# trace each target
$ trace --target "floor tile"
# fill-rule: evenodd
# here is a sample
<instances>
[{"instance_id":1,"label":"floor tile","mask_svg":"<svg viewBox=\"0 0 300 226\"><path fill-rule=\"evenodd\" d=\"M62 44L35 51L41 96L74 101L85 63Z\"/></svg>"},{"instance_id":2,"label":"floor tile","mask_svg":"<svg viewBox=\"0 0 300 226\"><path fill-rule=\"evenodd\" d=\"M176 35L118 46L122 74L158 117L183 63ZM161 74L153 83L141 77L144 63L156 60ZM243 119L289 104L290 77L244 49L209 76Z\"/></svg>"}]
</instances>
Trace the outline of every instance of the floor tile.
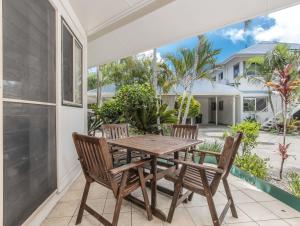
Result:
<instances>
[{"instance_id":1,"label":"floor tile","mask_svg":"<svg viewBox=\"0 0 300 226\"><path fill-rule=\"evenodd\" d=\"M258 225L261 226L288 226L290 225L282 220L268 220L266 221L257 221Z\"/></svg>"},{"instance_id":2,"label":"floor tile","mask_svg":"<svg viewBox=\"0 0 300 226\"><path fill-rule=\"evenodd\" d=\"M84 215L82 219L82 220L81 224L78 224L78 226L100 226L100 222L94 217L91 215ZM77 217L78 216L73 216L71 222L70 221L69 226L75 226L76 221Z\"/></svg>"},{"instance_id":3,"label":"floor tile","mask_svg":"<svg viewBox=\"0 0 300 226\"><path fill-rule=\"evenodd\" d=\"M225 218L225 222L229 224L236 223L238 223L251 222L252 220L249 216L236 206L237 214L238 214L238 218L233 217L231 212L230 209L228 211ZM224 206L221 206L221 209L220 214L222 210L223 207L224 209Z\"/></svg>"},{"instance_id":4,"label":"floor tile","mask_svg":"<svg viewBox=\"0 0 300 226\"><path fill-rule=\"evenodd\" d=\"M82 196L83 192L82 190L68 190L64 195L60 201L63 202L76 201L76 200L80 201Z\"/></svg>"},{"instance_id":5,"label":"floor tile","mask_svg":"<svg viewBox=\"0 0 300 226\"><path fill-rule=\"evenodd\" d=\"M118 226L131 226L132 224L132 218L131 213L120 213L118 224ZM113 216L113 214L103 214L103 217L107 219L108 221L112 222Z\"/></svg>"},{"instance_id":6,"label":"floor tile","mask_svg":"<svg viewBox=\"0 0 300 226\"><path fill-rule=\"evenodd\" d=\"M257 203L242 203L237 205L239 208L251 218L256 221L264 220L277 219L279 218L269 210L261 205Z\"/></svg>"},{"instance_id":7,"label":"floor tile","mask_svg":"<svg viewBox=\"0 0 300 226\"><path fill-rule=\"evenodd\" d=\"M300 224L300 218L291 218L289 219L285 219L283 220L289 224L289 225L294 226L299 226Z\"/></svg>"},{"instance_id":8,"label":"floor tile","mask_svg":"<svg viewBox=\"0 0 300 226\"><path fill-rule=\"evenodd\" d=\"M50 218L45 220L41 225L42 226L67 226L70 221L71 221L71 217L59 217L57 218Z\"/></svg>"},{"instance_id":9,"label":"floor tile","mask_svg":"<svg viewBox=\"0 0 300 226\"><path fill-rule=\"evenodd\" d=\"M181 207L180 208L176 208L171 224L167 222L162 222L167 226L194 226L196 225L193 220L188 210L188 209ZM198 225L200 226L199 223Z\"/></svg>"},{"instance_id":10,"label":"floor tile","mask_svg":"<svg viewBox=\"0 0 300 226\"><path fill-rule=\"evenodd\" d=\"M105 204L104 209L104 213L114 213L115 208L116 200L115 198L109 199L111 198L107 198ZM121 212L131 212L131 205L132 205L129 201L123 200L121 210Z\"/></svg>"},{"instance_id":11,"label":"floor tile","mask_svg":"<svg viewBox=\"0 0 300 226\"><path fill-rule=\"evenodd\" d=\"M281 218L291 218L300 217L300 212L299 212L296 210L277 200L276 201L266 202L261 202L260 204L267 208L275 214Z\"/></svg>"},{"instance_id":12,"label":"floor tile","mask_svg":"<svg viewBox=\"0 0 300 226\"><path fill-rule=\"evenodd\" d=\"M254 187L252 188L254 189L244 189L241 191L256 201L260 202L267 201L275 201L276 199L268 194Z\"/></svg>"},{"instance_id":13,"label":"floor tile","mask_svg":"<svg viewBox=\"0 0 300 226\"><path fill-rule=\"evenodd\" d=\"M50 213L48 216L48 218L61 217L72 217L74 215L75 211L80 203L76 202L72 201L73 202L59 202Z\"/></svg>"},{"instance_id":14,"label":"floor tile","mask_svg":"<svg viewBox=\"0 0 300 226\"><path fill-rule=\"evenodd\" d=\"M247 195L241 191L237 190L239 191L233 191L231 192L233 197L233 200L235 204L242 203L246 203L255 202L255 200L251 198ZM225 192L222 194L226 195Z\"/></svg>"},{"instance_id":15,"label":"floor tile","mask_svg":"<svg viewBox=\"0 0 300 226\"><path fill-rule=\"evenodd\" d=\"M259 225L255 222L243 222L245 223L240 223L228 224L225 226L257 226ZM270 226L272 226L271 224Z\"/></svg>"},{"instance_id":16,"label":"floor tile","mask_svg":"<svg viewBox=\"0 0 300 226\"><path fill-rule=\"evenodd\" d=\"M154 216L153 215L153 219L150 221L148 220L146 212L144 210L140 209L139 211L136 211L132 213L132 226L142 226L140 225L147 226L163 226L163 222Z\"/></svg>"}]
</instances>

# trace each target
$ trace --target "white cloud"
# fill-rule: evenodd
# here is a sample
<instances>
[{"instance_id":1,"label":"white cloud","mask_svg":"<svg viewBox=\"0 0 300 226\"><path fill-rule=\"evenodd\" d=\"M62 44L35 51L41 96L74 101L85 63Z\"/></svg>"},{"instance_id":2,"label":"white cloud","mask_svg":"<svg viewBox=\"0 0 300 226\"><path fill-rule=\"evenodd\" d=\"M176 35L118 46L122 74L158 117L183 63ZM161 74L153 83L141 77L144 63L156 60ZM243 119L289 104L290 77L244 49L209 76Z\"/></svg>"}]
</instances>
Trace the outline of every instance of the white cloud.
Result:
<instances>
[{"instance_id":1,"label":"white cloud","mask_svg":"<svg viewBox=\"0 0 300 226\"><path fill-rule=\"evenodd\" d=\"M137 54L137 58L151 58L152 60L153 56L153 50L150 50ZM157 62L159 62L163 61L163 60L160 53L158 51L156 55L157 57Z\"/></svg>"},{"instance_id":2,"label":"white cloud","mask_svg":"<svg viewBox=\"0 0 300 226\"><path fill-rule=\"evenodd\" d=\"M243 29L231 28L229 29L225 29L222 31L222 35L225 37L229 38L233 43L236 43L238 41L244 41L245 39L246 34L245 33Z\"/></svg>"},{"instance_id":3,"label":"white cloud","mask_svg":"<svg viewBox=\"0 0 300 226\"><path fill-rule=\"evenodd\" d=\"M300 43L300 5L298 5L293 7L273 13L269 14L268 17L275 20L275 25L268 29L264 29L260 27L255 29L253 32L253 35L256 41L272 41L287 42L291 42Z\"/></svg>"}]
</instances>

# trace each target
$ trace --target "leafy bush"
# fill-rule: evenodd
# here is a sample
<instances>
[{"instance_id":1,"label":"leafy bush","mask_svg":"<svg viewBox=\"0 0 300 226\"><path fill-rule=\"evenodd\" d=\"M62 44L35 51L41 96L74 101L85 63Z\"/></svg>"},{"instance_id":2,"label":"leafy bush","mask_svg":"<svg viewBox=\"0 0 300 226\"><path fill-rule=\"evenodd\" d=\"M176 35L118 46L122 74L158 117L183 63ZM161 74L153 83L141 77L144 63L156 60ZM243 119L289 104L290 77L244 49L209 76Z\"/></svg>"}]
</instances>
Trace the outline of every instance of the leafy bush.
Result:
<instances>
[{"instance_id":1,"label":"leafy bush","mask_svg":"<svg viewBox=\"0 0 300 226\"><path fill-rule=\"evenodd\" d=\"M96 107L92 110L94 110L96 115L106 124L113 123L117 123L121 121L122 121L121 118L122 112L120 107L115 99L110 99L112 100L105 101L101 107L100 108Z\"/></svg>"},{"instance_id":2,"label":"leafy bush","mask_svg":"<svg viewBox=\"0 0 300 226\"><path fill-rule=\"evenodd\" d=\"M190 118L191 118L195 117L199 115L201 111L201 104L193 97L192 96L191 100L188 116ZM185 111L188 98L189 97L185 97L185 99L183 105L182 111L182 115L184 115ZM178 100L178 106L182 105L181 104L182 98L182 96L179 96L177 102Z\"/></svg>"},{"instance_id":3,"label":"leafy bush","mask_svg":"<svg viewBox=\"0 0 300 226\"><path fill-rule=\"evenodd\" d=\"M294 195L300 198L300 175L298 173L294 172L291 172L287 174L288 180L288 182L289 188Z\"/></svg>"},{"instance_id":4,"label":"leafy bush","mask_svg":"<svg viewBox=\"0 0 300 226\"><path fill-rule=\"evenodd\" d=\"M235 160L235 165L241 169L248 172L253 175L264 180L267 179L268 173L267 160L265 159L260 158L257 154L252 154L248 152L243 155L237 155L236 159Z\"/></svg>"},{"instance_id":5,"label":"leafy bush","mask_svg":"<svg viewBox=\"0 0 300 226\"><path fill-rule=\"evenodd\" d=\"M158 128L157 121L158 115L160 118L160 123L176 123L175 110L171 110L167 108L167 105L161 105L159 111L157 111L157 98L155 97L155 93L151 85L146 83L147 84L140 84L126 85L121 87L119 91L118 91L114 100L112 100L101 107L99 114L105 123L118 122L126 122L136 129L144 133L159 133L160 128Z\"/></svg>"},{"instance_id":6,"label":"leafy bush","mask_svg":"<svg viewBox=\"0 0 300 226\"><path fill-rule=\"evenodd\" d=\"M254 148L257 146L257 139L259 135L260 126L261 125L256 122L252 121L245 121L231 127L232 133L234 135L238 132L243 132L242 145L243 143L243 153L249 152Z\"/></svg>"},{"instance_id":7,"label":"leafy bush","mask_svg":"<svg viewBox=\"0 0 300 226\"><path fill-rule=\"evenodd\" d=\"M212 142L205 142L199 145L198 148L199 151L203 150L204 151L216 152L218 153L222 152L223 146L222 144L216 141Z\"/></svg>"}]
</instances>

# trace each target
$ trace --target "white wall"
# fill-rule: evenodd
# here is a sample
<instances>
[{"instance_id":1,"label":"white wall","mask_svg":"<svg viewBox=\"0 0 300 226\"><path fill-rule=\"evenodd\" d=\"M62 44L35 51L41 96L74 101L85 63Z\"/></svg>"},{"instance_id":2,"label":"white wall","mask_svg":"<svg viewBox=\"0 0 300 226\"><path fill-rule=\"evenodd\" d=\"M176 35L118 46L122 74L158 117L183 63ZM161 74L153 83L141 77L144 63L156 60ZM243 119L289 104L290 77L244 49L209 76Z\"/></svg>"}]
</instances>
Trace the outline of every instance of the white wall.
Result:
<instances>
[{"instance_id":1,"label":"white wall","mask_svg":"<svg viewBox=\"0 0 300 226\"><path fill-rule=\"evenodd\" d=\"M49 213L51 209L56 203L61 195L60 193L65 190L81 171L72 139L72 132L76 131L84 134L87 130L87 111L86 106L87 101L86 92L87 86L86 82L87 78L87 38L84 30L68 2L63 0L50 0L50 1L56 10L57 22L57 32L56 50L57 54L56 61L57 101L57 112L56 116L57 140L57 192L54 194L42 205L43 207L34 212L32 216L23 224L32 226L39 225L43 219ZM83 108L70 107L62 106L61 95L61 17L62 15L75 34L83 46ZM2 157L3 149L2 135L0 141L1 150L0 153L0 165L1 173L0 175L1 185L3 181L3 155ZM3 225L2 217L3 203L2 195L3 193L3 185L0 188L0 220L0 225ZM1 89L0 114L1 118L0 129L2 132L2 122L3 118L2 109L2 91ZM0 0L0 12L1 23L0 28L2 27L2 0ZM2 29L0 29L0 52L2 50ZM2 54L0 54L0 69L2 72ZM0 73L0 87L2 87L2 73Z\"/></svg>"}]
</instances>

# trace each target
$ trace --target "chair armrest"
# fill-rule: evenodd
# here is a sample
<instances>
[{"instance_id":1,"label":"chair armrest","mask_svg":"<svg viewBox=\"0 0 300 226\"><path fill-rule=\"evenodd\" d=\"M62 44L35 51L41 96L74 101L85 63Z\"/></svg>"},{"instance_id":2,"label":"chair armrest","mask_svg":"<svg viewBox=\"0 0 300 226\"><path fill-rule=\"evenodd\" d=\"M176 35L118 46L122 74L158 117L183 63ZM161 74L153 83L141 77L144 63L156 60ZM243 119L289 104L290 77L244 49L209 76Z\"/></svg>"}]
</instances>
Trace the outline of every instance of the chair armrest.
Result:
<instances>
[{"instance_id":1,"label":"chair armrest","mask_svg":"<svg viewBox=\"0 0 300 226\"><path fill-rule=\"evenodd\" d=\"M151 159L147 158L149 159L145 159L130 163L129 163L125 165L119 166L121 167L114 168L109 171L112 175L115 175L122 172L127 171L133 168L144 166L146 163L150 163L151 161Z\"/></svg>"},{"instance_id":2,"label":"chair armrest","mask_svg":"<svg viewBox=\"0 0 300 226\"><path fill-rule=\"evenodd\" d=\"M205 165L203 164L199 164L188 161L176 160L172 160L175 162L179 164L181 164L195 168L199 169L200 170L205 170L214 171L214 172L222 174L225 171L222 169L210 166Z\"/></svg>"}]
</instances>

